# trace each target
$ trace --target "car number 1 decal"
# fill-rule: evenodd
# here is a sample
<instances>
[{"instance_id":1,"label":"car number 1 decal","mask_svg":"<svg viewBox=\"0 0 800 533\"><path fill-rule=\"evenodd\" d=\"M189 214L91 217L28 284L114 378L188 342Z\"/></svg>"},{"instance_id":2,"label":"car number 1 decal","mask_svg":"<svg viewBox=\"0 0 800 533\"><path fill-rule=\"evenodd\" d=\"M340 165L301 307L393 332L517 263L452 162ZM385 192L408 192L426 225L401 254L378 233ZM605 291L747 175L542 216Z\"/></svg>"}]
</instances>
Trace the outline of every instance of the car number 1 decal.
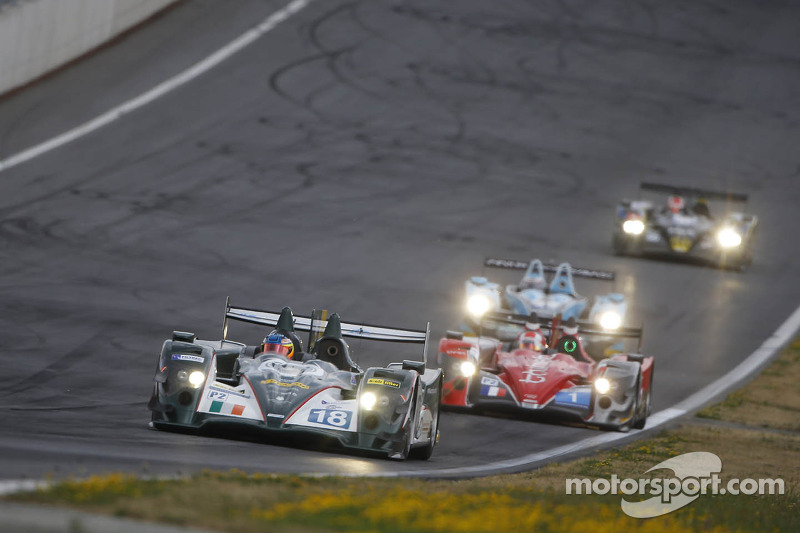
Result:
<instances>
[{"instance_id":1,"label":"car number 1 decal","mask_svg":"<svg viewBox=\"0 0 800 533\"><path fill-rule=\"evenodd\" d=\"M334 427L345 428L349 426L352 415L352 411L342 410L318 409L311 409L309 414L308 421L321 424L329 425Z\"/></svg>"}]
</instances>

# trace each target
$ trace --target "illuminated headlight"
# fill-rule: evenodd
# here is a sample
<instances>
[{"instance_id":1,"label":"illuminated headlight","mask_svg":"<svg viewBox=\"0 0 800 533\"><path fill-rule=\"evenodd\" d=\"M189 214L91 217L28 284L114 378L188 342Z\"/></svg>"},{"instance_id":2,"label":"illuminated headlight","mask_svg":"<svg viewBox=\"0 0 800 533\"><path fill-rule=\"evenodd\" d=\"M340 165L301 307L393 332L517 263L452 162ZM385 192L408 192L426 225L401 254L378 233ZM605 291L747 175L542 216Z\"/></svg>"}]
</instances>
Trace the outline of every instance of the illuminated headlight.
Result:
<instances>
[{"instance_id":1,"label":"illuminated headlight","mask_svg":"<svg viewBox=\"0 0 800 533\"><path fill-rule=\"evenodd\" d=\"M205 374L200 371L193 371L189 376L189 383L195 388L199 388L205 380Z\"/></svg>"},{"instance_id":2,"label":"illuminated headlight","mask_svg":"<svg viewBox=\"0 0 800 533\"><path fill-rule=\"evenodd\" d=\"M597 392L601 394L606 394L610 389L610 383L608 379L600 377L594 381L594 386Z\"/></svg>"},{"instance_id":3,"label":"illuminated headlight","mask_svg":"<svg viewBox=\"0 0 800 533\"><path fill-rule=\"evenodd\" d=\"M188 378L188 372L185 370L179 370L176 375L176 378L180 381L186 381Z\"/></svg>"},{"instance_id":4,"label":"illuminated headlight","mask_svg":"<svg viewBox=\"0 0 800 533\"><path fill-rule=\"evenodd\" d=\"M371 410L375 405L377 401L376 395L371 392L366 392L361 395L360 400L361 407L366 410Z\"/></svg>"},{"instance_id":5,"label":"illuminated headlight","mask_svg":"<svg viewBox=\"0 0 800 533\"><path fill-rule=\"evenodd\" d=\"M599 322L602 328L610 330L615 330L619 328L622 323L622 319L619 313L612 311L604 311L600 316Z\"/></svg>"},{"instance_id":6,"label":"illuminated headlight","mask_svg":"<svg viewBox=\"0 0 800 533\"><path fill-rule=\"evenodd\" d=\"M742 238L740 234L735 230L731 228L722 228L717 234L717 240L720 246L724 248L734 248L739 246L742 242Z\"/></svg>"},{"instance_id":7,"label":"illuminated headlight","mask_svg":"<svg viewBox=\"0 0 800 533\"><path fill-rule=\"evenodd\" d=\"M489 310L491 306L491 302L488 297L482 294L474 294L467 300L467 308L470 314L477 318L479 318Z\"/></svg>"},{"instance_id":8,"label":"illuminated headlight","mask_svg":"<svg viewBox=\"0 0 800 533\"><path fill-rule=\"evenodd\" d=\"M636 219L631 219L625 221L622 226L624 232L628 234L636 235L640 235L644 231L645 227L644 223L640 220Z\"/></svg>"},{"instance_id":9,"label":"illuminated headlight","mask_svg":"<svg viewBox=\"0 0 800 533\"><path fill-rule=\"evenodd\" d=\"M475 374L476 370L475 364L469 361L463 361L460 366L460 370L463 376L470 377Z\"/></svg>"}]
</instances>

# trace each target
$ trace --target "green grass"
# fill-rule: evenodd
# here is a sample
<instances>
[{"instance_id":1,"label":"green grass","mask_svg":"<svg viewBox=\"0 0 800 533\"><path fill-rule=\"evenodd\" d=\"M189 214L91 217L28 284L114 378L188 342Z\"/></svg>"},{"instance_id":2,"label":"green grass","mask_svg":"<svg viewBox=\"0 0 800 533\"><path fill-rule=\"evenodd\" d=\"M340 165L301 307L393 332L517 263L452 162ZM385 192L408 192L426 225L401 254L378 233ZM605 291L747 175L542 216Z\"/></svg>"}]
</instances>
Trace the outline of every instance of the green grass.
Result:
<instances>
[{"instance_id":1,"label":"green grass","mask_svg":"<svg viewBox=\"0 0 800 533\"><path fill-rule=\"evenodd\" d=\"M182 481L145 481L121 475L106 476L61 484L49 489L14 497L18 501L74 506L123 517L245 533L268 530L273 531L496 531L506 529L513 531L641 531L664 532L692 530L715 531L796 531L800 498L794 493L779 497L705 496L680 511L661 517L645 520L630 519L620 511L618 496L567 496L562 486L566 477L578 475L584 460L546 468L538 472L463 481L375 480L330 478L308 479L291 476L247 475L236 470L224 473L208 472ZM629 469L625 460L615 462L617 475L641 474L647 467L637 466ZM648 454L635 450L626 452Z\"/></svg>"}]
</instances>

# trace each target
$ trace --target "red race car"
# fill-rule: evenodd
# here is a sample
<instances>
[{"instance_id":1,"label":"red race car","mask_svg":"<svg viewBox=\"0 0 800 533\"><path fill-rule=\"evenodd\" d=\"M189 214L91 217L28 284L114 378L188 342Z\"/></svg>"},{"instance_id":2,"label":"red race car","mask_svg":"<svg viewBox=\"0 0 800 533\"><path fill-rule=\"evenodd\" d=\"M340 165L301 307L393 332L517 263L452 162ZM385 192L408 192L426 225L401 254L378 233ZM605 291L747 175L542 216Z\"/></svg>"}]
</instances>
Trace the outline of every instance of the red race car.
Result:
<instances>
[{"instance_id":1,"label":"red race car","mask_svg":"<svg viewBox=\"0 0 800 533\"><path fill-rule=\"evenodd\" d=\"M510 346L492 337L470 337L458 332L450 332L439 343L438 362L444 373L442 405L462 408L535 411L560 414L590 426L625 431L631 428L643 428L651 411L654 358L637 353L618 353L608 358L596 361L587 354L583 346L582 335L611 335L608 331L594 330L591 323L577 322L573 318L561 325L559 317L549 320L510 314L490 313L486 318L518 326L521 332ZM637 338L641 347L642 328L621 328L612 334L622 338Z\"/></svg>"}]
</instances>

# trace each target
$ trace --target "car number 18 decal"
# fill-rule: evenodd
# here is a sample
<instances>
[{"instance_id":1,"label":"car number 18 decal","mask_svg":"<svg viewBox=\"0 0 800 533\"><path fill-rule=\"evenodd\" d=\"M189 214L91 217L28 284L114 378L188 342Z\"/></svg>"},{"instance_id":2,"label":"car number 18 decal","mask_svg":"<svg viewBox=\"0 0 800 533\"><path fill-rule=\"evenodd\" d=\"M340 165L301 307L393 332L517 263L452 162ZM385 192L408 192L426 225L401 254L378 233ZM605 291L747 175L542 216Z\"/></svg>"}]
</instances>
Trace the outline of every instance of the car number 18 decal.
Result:
<instances>
[{"instance_id":1,"label":"car number 18 decal","mask_svg":"<svg viewBox=\"0 0 800 533\"><path fill-rule=\"evenodd\" d=\"M334 427L345 428L349 426L352 415L352 411L342 410L318 409L311 409L309 413L308 421L332 426Z\"/></svg>"}]
</instances>

